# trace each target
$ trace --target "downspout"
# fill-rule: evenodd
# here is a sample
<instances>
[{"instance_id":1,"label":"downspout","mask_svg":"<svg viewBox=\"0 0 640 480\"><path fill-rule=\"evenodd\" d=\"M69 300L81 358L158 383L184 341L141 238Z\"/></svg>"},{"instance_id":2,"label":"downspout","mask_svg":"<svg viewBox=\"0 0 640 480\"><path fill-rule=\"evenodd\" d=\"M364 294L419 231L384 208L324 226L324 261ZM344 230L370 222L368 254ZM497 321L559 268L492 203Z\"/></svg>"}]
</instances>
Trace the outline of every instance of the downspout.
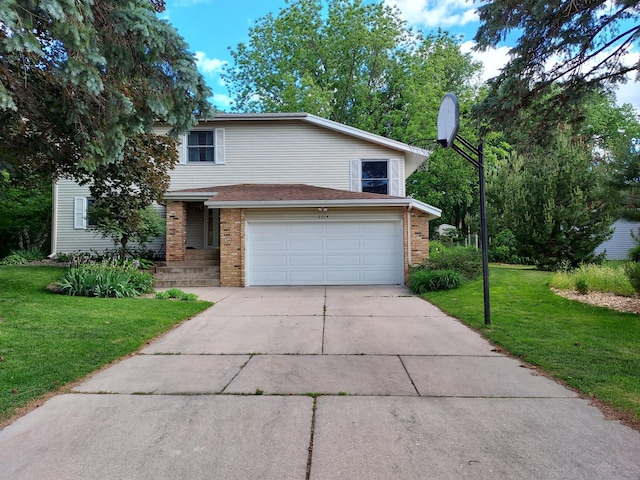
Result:
<instances>
[{"instance_id":1,"label":"downspout","mask_svg":"<svg viewBox=\"0 0 640 480\"><path fill-rule=\"evenodd\" d=\"M58 182L54 181L52 188L52 210L51 233L51 253L47 258L55 258L57 255L58 214Z\"/></svg>"},{"instance_id":2,"label":"downspout","mask_svg":"<svg viewBox=\"0 0 640 480\"><path fill-rule=\"evenodd\" d=\"M410 213L413 207L410 203L407 209L407 261L409 266L413 265L412 264L411 249L411 213Z\"/></svg>"}]
</instances>

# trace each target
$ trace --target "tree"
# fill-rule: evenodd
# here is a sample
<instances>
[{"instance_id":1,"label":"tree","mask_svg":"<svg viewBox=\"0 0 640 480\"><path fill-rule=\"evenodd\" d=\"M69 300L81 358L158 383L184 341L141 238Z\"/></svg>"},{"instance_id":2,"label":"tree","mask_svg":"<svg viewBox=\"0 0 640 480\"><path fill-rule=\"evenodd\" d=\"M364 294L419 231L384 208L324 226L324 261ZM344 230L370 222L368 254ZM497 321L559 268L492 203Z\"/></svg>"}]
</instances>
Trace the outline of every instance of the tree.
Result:
<instances>
[{"instance_id":1,"label":"tree","mask_svg":"<svg viewBox=\"0 0 640 480\"><path fill-rule=\"evenodd\" d=\"M574 266L593 259L593 250L609 236L611 223L610 208L603 186L603 164L594 161L591 143L585 143L581 136L572 136L569 130L558 130L549 135L549 145L531 150L526 156L514 151L507 159L500 160L487 178L487 197L493 229L495 233L508 229L515 235L520 256L533 258L542 269L554 268L564 262Z\"/></svg>"},{"instance_id":2,"label":"tree","mask_svg":"<svg viewBox=\"0 0 640 480\"><path fill-rule=\"evenodd\" d=\"M360 0L293 0L275 16L270 14L258 20L249 31L249 41L230 50L234 61L226 70L224 75L234 100L234 109L243 111L280 112L303 111L402 141L412 142L428 138L435 139L435 129L438 106L445 93L452 90L466 96L473 90L472 81L480 66L467 54L462 54L458 40L443 32L431 35L409 30L401 19L398 10L379 2L365 4Z\"/></svg>"},{"instance_id":3,"label":"tree","mask_svg":"<svg viewBox=\"0 0 640 480\"><path fill-rule=\"evenodd\" d=\"M206 115L211 110L206 98L212 94L196 69L194 57L187 51L187 45L167 21L159 19L156 14L164 8L163 0L98 0L83 2L68 0L4 0L0 5L0 154L0 162L12 167L28 162L58 175L62 169L69 173L78 163L87 169L122 159L126 139L146 131L157 121L168 123L176 133L188 130L197 115Z\"/></svg>"},{"instance_id":4,"label":"tree","mask_svg":"<svg viewBox=\"0 0 640 480\"><path fill-rule=\"evenodd\" d=\"M148 133L127 139L122 159L97 166L94 170L80 169L75 174L81 185L88 185L94 201L90 214L96 222L96 229L106 237L112 238L120 243L122 259L126 256L128 242L132 240L144 243L151 237L157 236L163 232L154 227L153 219L148 208L155 202L161 202L170 182L169 170L173 169L178 159L175 141L170 137Z\"/></svg>"},{"instance_id":5,"label":"tree","mask_svg":"<svg viewBox=\"0 0 640 480\"><path fill-rule=\"evenodd\" d=\"M51 218L52 191L51 184L35 176L24 178L12 176L7 171L1 171L0 188L0 258L6 255L13 249L21 249L42 248L49 237Z\"/></svg>"},{"instance_id":6,"label":"tree","mask_svg":"<svg viewBox=\"0 0 640 480\"><path fill-rule=\"evenodd\" d=\"M475 36L478 49L483 50L495 46L513 32L521 34L515 46L511 50L512 58L497 77L489 81L489 94L477 110L479 118L487 119L493 128L517 129L522 110L527 112L527 126L531 127L531 117L535 118L534 126L529 133L541 138L561 122L573 122L584 117L584 98L591 93L613 88L617 84L626 82L628 75L640 69L640 64L632 64L624 59L624 55L632 45L640 43L639 4L636 0L598 0L583 2L564 0L549 3L541 0L525 0L513 3L496 0L481 5L478 9L481 24Z\"/></svg>"}]
</instances>

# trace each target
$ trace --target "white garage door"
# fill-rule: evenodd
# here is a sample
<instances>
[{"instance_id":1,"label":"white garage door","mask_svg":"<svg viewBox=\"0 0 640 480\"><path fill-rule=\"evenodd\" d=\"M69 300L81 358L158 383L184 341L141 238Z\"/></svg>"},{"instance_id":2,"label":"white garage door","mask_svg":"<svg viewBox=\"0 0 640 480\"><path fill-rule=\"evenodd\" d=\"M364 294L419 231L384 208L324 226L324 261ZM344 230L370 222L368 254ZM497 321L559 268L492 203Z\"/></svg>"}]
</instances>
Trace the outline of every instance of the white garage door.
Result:
<instances>
[{"instance_id":1,"label":"white garage door","mask_svg":"<svg viewBox=\"0 0 640 480\"><path fill-rule=\"evenodd\" d=\"M247 247L247 285L333 285L366 284L402 284L404 278L403 259L404 261L402 221L392 221L350 222L248 222L246 231Z\"/></svg>"}]
</instances>

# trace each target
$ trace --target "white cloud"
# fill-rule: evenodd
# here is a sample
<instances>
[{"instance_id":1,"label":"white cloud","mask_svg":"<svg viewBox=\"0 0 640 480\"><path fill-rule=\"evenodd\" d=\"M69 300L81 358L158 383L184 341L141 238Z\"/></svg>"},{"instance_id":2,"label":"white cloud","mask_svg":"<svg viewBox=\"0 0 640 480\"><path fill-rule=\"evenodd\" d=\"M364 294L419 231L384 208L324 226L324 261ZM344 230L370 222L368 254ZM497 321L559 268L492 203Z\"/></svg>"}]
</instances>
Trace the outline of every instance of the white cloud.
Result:
<instances>
[{"instance_id":1,"label":"white cloud","mask_svg":"<svg viewBox=\"0 0 640 480\"><path fill-rule=\"evenodd\" d=\"M483 70L480 77L482 82L494 77L500 73L500 69L504 67L508 62L510 58L509 52L511 48L504 46L496 48L491 48L485 51L474 51L475 42L471 41L466 41L461 44L461 51L464 53L470 53L473 59L482 63L483 65Z\"/></svg>"},{"instance_id":2,"label":"white cloud","mask_svg":"<svg viewBox=\"0 0 640 480\"><path fill-rule=\"evenodd\" d=\"M385 0L386 5L398 7L402 17L410 24L434 28L441 27L445 28L453 26L462 26L472 22L478 21L478 16L473 3L466 0Z\"/></svg>"},{"instance_id":3,"label":"white cloud","mask_svg":"<svg viewBox=\"0 0 640 480\"><path fill-rule=\"evenodd\" d=\"M211 59L207 58L207 53L198 50L195 54L197 68L204 74L212 76L221 72L224 66L228 64L227 60L214 59L216 58Z\"/></svg>"},{"instance_id":4,"label":"white cloud","mask_svg":"<svg viewBox=\"0 0 640 480\"><path fill-rule=\"evenodd\" d=\"M232 101L228 95L222 94L214 94L211 100L214 106L219 110L223 111L227 111L230 109Z\"/></svg>"}]
</instances>

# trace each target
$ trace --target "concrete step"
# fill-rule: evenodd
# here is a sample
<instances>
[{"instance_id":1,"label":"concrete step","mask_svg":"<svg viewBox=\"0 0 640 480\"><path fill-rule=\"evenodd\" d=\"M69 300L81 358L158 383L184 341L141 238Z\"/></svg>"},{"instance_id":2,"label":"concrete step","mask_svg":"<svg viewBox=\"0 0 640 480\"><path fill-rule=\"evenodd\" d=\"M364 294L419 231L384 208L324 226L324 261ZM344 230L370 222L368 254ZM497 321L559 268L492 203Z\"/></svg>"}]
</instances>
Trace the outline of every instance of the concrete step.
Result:
<instances>
[{"instance_id":1,"label":"concrete step","mask_svg":"<svg viewBox=\"0 0 640 480\"><path fill-rule=\"evenodd\" d=\"M183 264L179 265L171 265L160 267L156 267L156 276L160 274L163 275L174 275L185 276L203 274L209 275L213 274L219 276L220 270L220 266L213 266L209 265L205 266L199 265L186 265Z\"/></svg>"},{"instance_id":2,"label":"concrete step","mask_svg":"<svg viewBox=\"0 0 640 480\"><path fill-rule=\"evenodd\" d=\"M220 279L175 279L173 280L157 280L154 284L154 288L173 288L196 287L220 287Z\"/></svg>"}]
</instances>

